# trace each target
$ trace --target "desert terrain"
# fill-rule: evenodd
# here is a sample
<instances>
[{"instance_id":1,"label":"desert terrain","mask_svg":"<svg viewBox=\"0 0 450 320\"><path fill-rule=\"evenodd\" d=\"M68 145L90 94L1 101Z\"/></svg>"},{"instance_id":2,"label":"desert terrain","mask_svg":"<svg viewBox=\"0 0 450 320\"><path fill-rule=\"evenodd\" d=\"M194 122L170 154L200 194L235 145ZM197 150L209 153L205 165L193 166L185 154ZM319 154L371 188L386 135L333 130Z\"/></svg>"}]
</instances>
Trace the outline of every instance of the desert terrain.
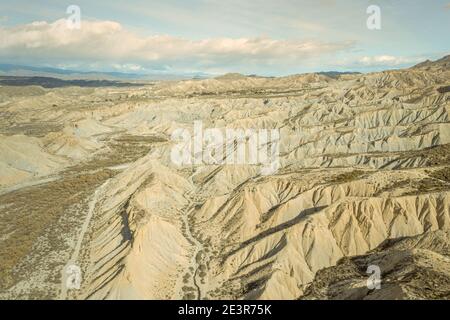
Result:
<instances>
[{"instance_id":1,"label":"desert terrain","mask_svg":"<svg viewBox=\"0 0 450 320\"><path fill-rule=\"evenodd\" d=\"M0 299L450 299L450 55L436 61L428 61L407 69L361 74L304 74L274 78L231 74L204 80L158 81L129 85L54 86L0 84ZM262 174L258 164L196 164L180 166L171 161L172 133L181 127L191 131L195 121L202 121L204 128L279 129L279 168L271 174ZM79 265L82 277L79 289L67 288L66 265ZM381 289L370 289L366 286L368 265L380 266ZM226 150L234 150L237 141L226 140Z\"/></svg>"}]
</instances>

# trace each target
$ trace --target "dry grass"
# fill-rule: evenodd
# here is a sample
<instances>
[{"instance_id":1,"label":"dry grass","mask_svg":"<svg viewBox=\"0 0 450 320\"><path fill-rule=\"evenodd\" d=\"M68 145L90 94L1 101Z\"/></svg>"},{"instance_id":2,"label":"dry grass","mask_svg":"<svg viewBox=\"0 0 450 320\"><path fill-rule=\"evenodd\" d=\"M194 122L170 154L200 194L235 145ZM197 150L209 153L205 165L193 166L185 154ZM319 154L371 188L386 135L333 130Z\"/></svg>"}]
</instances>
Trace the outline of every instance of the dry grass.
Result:
<instances>
[{"instance_id":1,"label":"dry grass","mask_svg":"<svg viewBox=\"0 0 450 320\"><path fill-rule=\"evenodd\" d=\"M445 167L441 169L439 169L429 173L430 176L436 179L447 182L450 182L450 167Z\"/></svg>"},{"instance_id":2,"label":"dry grass","mask_svg":"<svg viewBox=\"0 0 450 320\"><path fill-rule=\"evenodd\" d=\"M31 270L18 270L18 266L31 251L33 245L42 234L66 212L89 198L95 190L109 178L118 172L107 169L107 167L135 161L147 154L154 143L166 141L158 137L134 136L127 135L119 137L109 142L109 151L88 161L69 168L61 174L61 179L47 183L17 190L0 196L0 231L2 242L0 248L0 291L4 290L16 283ZM77 226L65 225L59 227L61 234L49 235L52 248L59 248L61 244L59 239L62 234L66 234L72 228ZM28 268L32 268L31 264Z\"/></svg>"},{"instance_id":3,"label":"dry grass","mask_svg":"<svg viewBox=\"0 0 450 320\"><path fill-rule=\"evenodd\" d=\"M413 158L420 157L426 159L426 166L437 166L450 164L450 144L445 144L417 151L412 151L404 152L404 155L400 157L400 159L405 158Z\"/></svg>"},{"instance_id":4,"label":"dry grass","mask_svg":"<svg viewBox=\"0 0 450 320\"><path fill-rule=\"evenodd\" d=\"M429 176L429 178L424 178L419 180L406 179L393 182L381 189L376 192L375 196L379 195L384 192L391 192L400 189L404 188L408 191L403 192L403 195L412 195L429 193L436 192L446 191L450 189L450 167L445 167L434 171L428 170L426 172Z\"/></svg>"},{"instance_id":5,"label":"dry grass","mask_svg":"<svg viewBox=\"0 0 450 320\"><path fill-rule=\"evenodd\" d=\"M112 140L107 143L109 150L107 153L102 154L87 162L76 165L69 169L72 172L80 172L80 170L93 170L93 169L109 167L123 164L133 162L147 155L151 149L153 144L167 141L163 138L154 136L143 136L123 135Z\"/></svg>"},{"instance_id":6,"label":"dry grass","mask_svg":"<svg viewBox=\"0 0 450 320\"><path fill-rule=\"evenodd\" d=\"M343 183L350 182L354 180L359 179L364 173L365 175L365 171L359 170L354 170L352 171L343 173L333 176L329 181L329 182L334 183Z\"/></svg>"},{"instance_id":7,"label":"dry grass","mask_svg":"<svg viewBox=\"0 0 450 320\"><path fill-rule=\"evenodd\" d=\"M14 273L14 268L30 251L35 241L45 230L50 225L56 222L61 215L72 206L86 198L107 179L112 176L113 172L109 170L103 170L93 173L85 173L77 175L66 175L62 179L37 186L29 187L5 194L0 196L0 202L3 206L0 210L0 226L1 234L7 234L0 247L0 289L6 289L18 280L19 275ZM55 234L53 246L58 247L58 238ZM62 231L70 229L71 225L61 226Z\"/></svg>"}]
</instances>

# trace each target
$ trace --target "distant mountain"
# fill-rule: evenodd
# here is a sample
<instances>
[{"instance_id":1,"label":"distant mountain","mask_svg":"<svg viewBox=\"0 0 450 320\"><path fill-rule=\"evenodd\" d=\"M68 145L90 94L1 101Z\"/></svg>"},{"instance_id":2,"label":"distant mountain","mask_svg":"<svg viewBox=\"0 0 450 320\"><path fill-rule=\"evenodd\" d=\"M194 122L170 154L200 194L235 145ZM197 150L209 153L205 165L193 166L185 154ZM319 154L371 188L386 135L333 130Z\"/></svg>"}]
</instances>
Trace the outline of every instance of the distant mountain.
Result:
<instances>
[{"instance_id":1,"label":"distant mountain","mask_svg":"<svg viewBox=\"0 0 450 320\"><path fill-rule=\"evenodd\" d=\"M236 80L243 79L247 78L247 76L239 73L228 73L215 77L215 79L222 80Z\"/></svg>"},{"instance_id":2,"label":"distant mountain","mask_svg":"<svg viewBox=\"0 0 450 320\"><path fill-rule=\"evenodd\" d=\"M338 71L325 71L323 72L319 72L316 74L324 75L333 78L337 78L342 75L348 75L357 74L361 74L360 72L356 72L346 71L342 72Z\"/></svg>"},{"instance_id":3,"label":"distant mountain","mask_svg":"<svg viewBox=\"0 0 450 320\"><path fill-rule=\"evenodd\" d=\"M44 88L56 88L73 86L86 87L125 87L138 86L145 85L141 83L119 81L113 80L88 80L84 79L70 80L65 80L57 78L49 77L39 77L35 76L31 77L15 76L0 76L0 85L9 86L29 86L31 85L40 86Z\"/></svg>"},{"instance_id":4,"label":"distant mountain","mask_svg":"<svg viewBox=\"0 0 450 320\"><path fill-rule=\"evenodd\" d=\"M450 66L450 55L447 55L442 58L438 59L434 61L428 60L426 60L417 64L410 68L413 68L411 69L423 68L427 69L434 68L449 68Z\"/></svg>"},{"instance_id":5,"label":"distant mountain","mask_svg":"<svg viewBox=\"0 0 450 320\"><path fill-rule=\"evenodd\" d=\"M272 77L259 76L254 74L250 75L246 75L238 73L228 73L215 77L215 79L222 80L238 80L248 78L274 78ZM361 74L360 72L356 72L346 71L342 72L336 71L324 71L320 72L316 72L315 74L329 76L327 77L333 78L337 78L342 75ZM297 75L293 75L293 76L297 76L298 74ZM304 74L299 74L302 75Z\"/></svg>"},{"instance_id":6,"label":"distant mountain","mask_svg":"<svg viewBox=\"0 0 450 320\"><path fill-rule=\"evenodd\" d=\"M115 81L146 80L152 81L161 80L175 80L204 79L211 78L214 76L208 73L198 72L185 73L175 74L154 72L144 73L135 73L99 71L83 71L50 67L46 67L28 66L12 64L0 64L0 76L29 77L41 77L56 78L64 80L117 80ZM247 75L236 73L229 73L215 77L216 79L223 80L234 80L243 79L247 77L261 77L256 75ZM317 72L317 74L324 75L333 78L337 78L342 75L353 74L359 74L359 72L350 72L326 71L324 72Z\"/></svg>"},{"instance_id":7,"label":"distant mountain","mask_svg":"<svg viewBox=\"0 0 450 320\"><path fill-rule=\"evenodd\" d=\"M82 80L175 80L208 78L210 76L205 73L189 73L179 74L153 73L134 73L112 72L90 71L81 71L48 67L42 67L28 66L9 64L0 64L0 76L44 77L57 78L67 80L73 80L77 79Z\"/></svg>"}]
</instances>

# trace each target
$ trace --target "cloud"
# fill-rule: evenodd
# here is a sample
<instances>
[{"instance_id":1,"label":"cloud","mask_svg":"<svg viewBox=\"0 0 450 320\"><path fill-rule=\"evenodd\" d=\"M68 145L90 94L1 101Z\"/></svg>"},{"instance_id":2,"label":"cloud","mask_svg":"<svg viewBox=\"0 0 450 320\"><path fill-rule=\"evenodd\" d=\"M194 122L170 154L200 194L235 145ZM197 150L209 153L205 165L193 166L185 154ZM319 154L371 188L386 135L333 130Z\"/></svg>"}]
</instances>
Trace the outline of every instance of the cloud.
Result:
<instances>
[{"instance_id":1,"label":"cloud","mask_svg":"<svg viewBox=\"0 0 450 320\"><path fill-rule=\"evenodd\" d=\"M0 57L15 57L20 60L45 61L51 63L64 63L78 61L105 63L129 69L139 70L141 66L155 66L166 65L177 68L201 69L231 67L243 67L256 64L270 65L277 64L284 67L301 63L309 59L346 50L353 46L351 42L330 42L290 40L279 40L266 37L244 38L214 38L194 40L166 35L141 36L126 29L119 23L111 21L82 21L81 29L69 29L64 18L51 23L43 21L12 27L0 27Z\"/></svg>"},{"instance_id":2,"label":"cloud","mask_svg":"<svg viewBox=\"0 0 450 320\"><path fill-rule=\"evenodd\" d=\"M142 70L143 68L142 66L134 64L114 64L113 67L118 70L120 71L127 72L134 71L134 72Z\"/></svg>"},{"instance_id":3,"label":"cloud","mask_svg":"<svg viewBox=\"0 0 450 320\"><path fill-rule=\"evenodd\" d=\"M365 56L358 59L357 62L359 64L367 67L380 66L400 66L409 64L416 63L423 61L425 59L422 57L406 57L386 55L380 55L378 56Z\"/></svg>"}]
</instances>

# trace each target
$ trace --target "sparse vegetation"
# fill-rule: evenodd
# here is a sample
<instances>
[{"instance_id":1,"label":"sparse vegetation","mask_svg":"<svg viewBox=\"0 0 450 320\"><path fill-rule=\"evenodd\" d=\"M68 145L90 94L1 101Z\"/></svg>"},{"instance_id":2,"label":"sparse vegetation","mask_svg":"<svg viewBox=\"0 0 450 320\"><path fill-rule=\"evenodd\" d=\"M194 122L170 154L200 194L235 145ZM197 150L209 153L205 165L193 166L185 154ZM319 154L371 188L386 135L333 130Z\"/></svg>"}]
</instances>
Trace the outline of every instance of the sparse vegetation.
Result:
<instances>
[{"instance_id":1,"label":"sparse vegetation","mask_svg":"<svg viewBox=\"0 0 450 320\"><path fill-rule=\"evenodd\" d=\"M352 181L358 179L363 175L365 174L365 171L359 170L355 170L347 172L346 172L339 174L335 176L332 176L329 182L334 183L344 183Z\"/></svg>"},{"instance_id":2,"label":"sparse vegetation","mask_svg":"<svg viewBox=\"0 0 450 320\"><path fill-rule=\"evenodd\" d=\"M11 192L0 196L0 202L8 207L0 209L0 230L8 235L0 247L0 288L7 288L18 279L13 279L24 275L14 274L14 268L18 262L26 256L37 237L51 224L55 222L68 208L91 196L92 192L106 180L113 175L112 171L104 169L93 173L82 173L71 175L64 175L61 179L41 185L26 188ZM58 235L54 234L52 239L55 246L59 245ZM67 225L62 228L70 228L73 226Z\"/></svg>"}]
</instances>

